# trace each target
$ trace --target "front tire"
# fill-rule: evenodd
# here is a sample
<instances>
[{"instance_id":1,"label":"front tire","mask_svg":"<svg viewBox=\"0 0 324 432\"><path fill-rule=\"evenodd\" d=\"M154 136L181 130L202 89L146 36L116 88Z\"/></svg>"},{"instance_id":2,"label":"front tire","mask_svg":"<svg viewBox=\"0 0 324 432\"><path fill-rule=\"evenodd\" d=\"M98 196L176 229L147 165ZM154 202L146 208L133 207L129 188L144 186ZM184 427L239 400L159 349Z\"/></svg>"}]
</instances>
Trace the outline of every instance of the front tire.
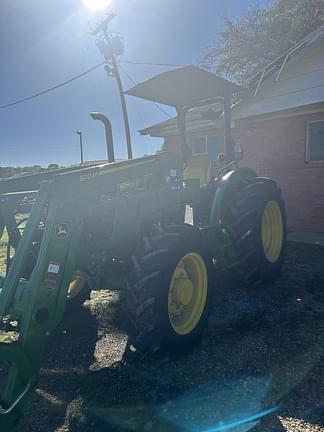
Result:
<instances>
[{"instance_id":1,"label":"front tire","mask_svg":"<svg viewBox=\"0 0 324 432\"><path fill-rule=\"evenodd\" d=\"M126 307L129 319L129 342L139 351L143 353L155 352L163 349L179 351L192 346L198 342L207 320L210 307L211 293L211 285L212 261L204 245L199 231L190 225L172 225L165 227L159 227L142 239L142 245L136 253L131 256L131 270L127 277Z\"/></svg>"}]
</instances>

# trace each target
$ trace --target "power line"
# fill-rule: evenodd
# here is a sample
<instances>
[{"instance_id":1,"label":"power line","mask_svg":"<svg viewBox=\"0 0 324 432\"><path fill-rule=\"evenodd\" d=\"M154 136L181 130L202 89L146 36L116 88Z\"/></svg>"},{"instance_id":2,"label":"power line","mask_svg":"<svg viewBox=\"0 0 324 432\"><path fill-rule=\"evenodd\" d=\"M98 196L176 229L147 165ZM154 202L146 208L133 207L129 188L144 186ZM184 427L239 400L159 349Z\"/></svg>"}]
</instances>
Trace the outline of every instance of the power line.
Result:
<instances>
[{"instance_id":1,"label":"power line","mask_svg":"<svg viewBox=\"0 0 324 432\"><path fill-rule=\"evenodd\" d=\"M0 110L6 109L19 104L26 102L54 91L59 88L69 84L74 81L90 73L99 68L105 64L105 61L98 64L71 78L53 86L49 88L36 93L24 98L19 99L10 103L6 104L0 106ZM142 62L123 60L122 63L130 64L143 65L155 66L176 67L182 67L187 65L179 64L160 63L146 62ZM156 107L163 113L170 118L173 117L164 110L157 104L153 102ZM127 73L124 68L122 70L135 85L137 84Z\"/></svg>"},{"instance_id":2,"label":"power line","mask_svg":"<svg viewBox=\"0 0 324 432\"><path fill-rule=\"evenodd\" d=\"M132 78L125 69L122 65L119 65L121 70L122 70L127 77L133 84L133 85L137 85L136 81L132 79ZM166 111L162 108L156 103L152 101L151 101L155 106L158 109L165 115L170 118L172 118L172 115L171 115Z\"/></svg>"},{"instance_id":3,"label":"power line","mask_svg":"<svg viewBox=\"0 0 324 432\"><path fill-rule=\"evenodd\" d=\"M27 97L20 99L17 100L11 103L10 103L0 106L0 110L8 108L25 102L41 96L51 92L72 82L92 72L100 67L106 63L102 62L73 77L67 80L45 90L39 92Z\"/></svg>"}]
</instances>

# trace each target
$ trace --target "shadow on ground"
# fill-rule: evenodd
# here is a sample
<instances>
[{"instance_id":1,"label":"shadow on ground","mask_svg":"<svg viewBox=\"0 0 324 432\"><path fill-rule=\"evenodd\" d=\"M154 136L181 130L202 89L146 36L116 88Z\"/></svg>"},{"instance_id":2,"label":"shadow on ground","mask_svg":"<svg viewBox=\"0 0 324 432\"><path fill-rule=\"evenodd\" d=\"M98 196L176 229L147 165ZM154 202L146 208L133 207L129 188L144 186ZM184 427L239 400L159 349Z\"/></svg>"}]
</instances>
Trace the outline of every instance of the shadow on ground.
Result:
<instances>
[{"instance_id":1,"label":"shadow on ground","mask_svg":"<svg viewBox=\"0 0 324 432\"><path fill-rule=\"evenodd\" d=\"M256 289L245 289L234 283L216 289L214 309L201 344L185 357L141 358L125 349L126 337L118 328L123 312L114 294L105 292L95 294L91 302L76 315L62 324L53 337L45 358L35 402L19 426L19 432L150 431L208 431L225 430L228 423L233 431L246 431L254 425L257 431L304 430L324 430L324 274L323 270L324 248L316 245L290 243L282 277L273 285ZM257 425L253 416L269 408L278 406L278 410ZM249 426L238 424L243 419L250 420Z\"/></svg>"}]
</instances>

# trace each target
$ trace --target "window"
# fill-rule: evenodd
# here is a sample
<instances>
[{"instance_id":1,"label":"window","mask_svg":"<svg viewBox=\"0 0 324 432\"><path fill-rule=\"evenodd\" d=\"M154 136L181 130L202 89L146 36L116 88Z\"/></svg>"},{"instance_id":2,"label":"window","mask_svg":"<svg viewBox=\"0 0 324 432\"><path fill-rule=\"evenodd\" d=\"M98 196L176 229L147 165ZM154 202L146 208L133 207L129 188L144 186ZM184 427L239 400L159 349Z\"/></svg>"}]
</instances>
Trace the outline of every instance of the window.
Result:
<instances>
[{"instance_id":1,"label":"window","mask_svg":"<svg viewBox=\"0 0 324 432\"><path fill-rule=\"evenodd\" d=\"M306 151L306 162L313 162L324 161L324 121L313 121L307 123Z\"/></svg>"},{"instance_id":2,"label":"window","mask_svg":"<svg viewBox=\"0 0 324 432\"><path fill-rule=\"evenodd\" d=\"M218 156L220 152L217 136L207 136L207 151L212 161L217 161Z\"/></svg>"},{"instance_id":3,"label":"window","mask_svg":"<svg viewBox=\"0 0 324 432\"><path fill-rule=\"evenodd\" d=\"M192 153L194 154L198 154L207 153L207 145L206 136L202 137L194 138L192 141Z\"/></svg>"},{"instance_id":4,"label":"window","mask_svg":"<svg viewBox=\"0 0 324 432\"><path fill-rule=\"evenodd\" d=\"M218 140L216 136L205 136L194 138L192 140L192 152L194 155L197 154L208 153L213 161L217 161L217 159L219 152Z\"/></svg>"}]
</instances>

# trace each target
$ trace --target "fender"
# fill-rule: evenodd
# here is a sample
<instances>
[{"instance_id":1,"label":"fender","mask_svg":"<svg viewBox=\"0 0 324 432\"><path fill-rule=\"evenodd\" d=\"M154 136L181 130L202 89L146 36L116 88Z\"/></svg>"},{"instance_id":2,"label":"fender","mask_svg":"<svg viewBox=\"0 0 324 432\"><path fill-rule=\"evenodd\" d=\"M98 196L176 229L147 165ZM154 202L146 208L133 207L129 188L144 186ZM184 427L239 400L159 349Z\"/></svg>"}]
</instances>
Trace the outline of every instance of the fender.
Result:
<instances>
[{"instance_id":1,"label":"fender","mask_svg":"<svg viewBox=\"0 0 324 432\"><path fill-rule=\"evenodd\" d=\"M246 167L240 167L240 168L232 170L228 172L221 178L219 186L217 187L213 201L210 219L210 225L219 225L222 218L222 210L224 207L224 202L227 198L228 195L238 181L242 181L242 179L249 179L257 176L256 172L250 168Z\"/></svg>"}]
</instances>

